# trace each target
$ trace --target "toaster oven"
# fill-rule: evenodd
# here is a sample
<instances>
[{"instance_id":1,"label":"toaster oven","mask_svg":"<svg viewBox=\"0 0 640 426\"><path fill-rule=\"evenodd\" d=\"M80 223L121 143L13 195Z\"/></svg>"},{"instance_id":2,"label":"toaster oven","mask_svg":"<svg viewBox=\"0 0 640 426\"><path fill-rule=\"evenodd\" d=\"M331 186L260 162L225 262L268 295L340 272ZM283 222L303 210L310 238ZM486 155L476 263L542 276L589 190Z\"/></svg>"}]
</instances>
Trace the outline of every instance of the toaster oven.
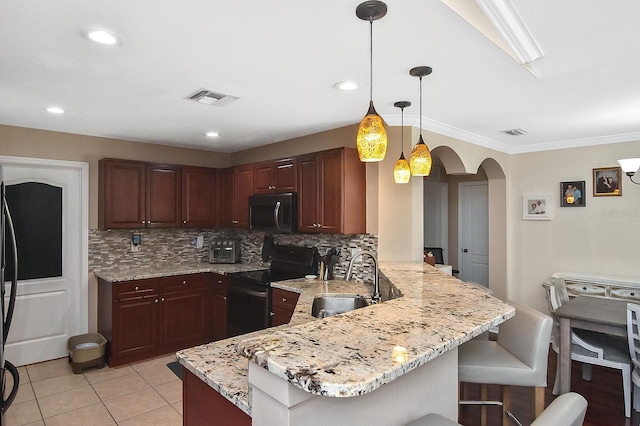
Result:
<instances>
[{"instance_id":1,"label":"toaster oven","mask_svg":"<svg viewBox=\"0 0 640 426\"><path fill-rule=\"evenodd\" d=\"M236 263L240 261L240 240L227 239L225 240L218 239L210 241L209 256L209 263Z\"/></svg>"}]
</instances>

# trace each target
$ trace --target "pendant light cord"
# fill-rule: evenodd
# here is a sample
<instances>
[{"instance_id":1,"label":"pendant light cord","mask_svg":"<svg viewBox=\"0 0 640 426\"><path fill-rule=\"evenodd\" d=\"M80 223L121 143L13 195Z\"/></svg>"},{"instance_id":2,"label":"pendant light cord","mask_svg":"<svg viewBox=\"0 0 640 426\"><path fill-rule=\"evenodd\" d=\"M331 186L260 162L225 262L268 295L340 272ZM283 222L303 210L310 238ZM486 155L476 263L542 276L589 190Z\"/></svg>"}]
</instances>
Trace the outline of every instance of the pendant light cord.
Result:
<instances>
[{"instance_id":1,"label":"pendant light cord","mask_svg":"<svg viewBox=\"0 0 640 426\"><path fill-rule=\"evenodd\" d=\"M369 20L370 20L370 102L372 102L373 96L372 98L373 78L373 71L372 73L373 65L373 16L371 16Z\"/></svg>"},{"instance_id":2,"label":"pendant light cord","mask_svg":"<svg viewBox=\"0 0 640 426\"><path fill-rule=\"evenodd\" d=\"M405 107L401 108L401 157L404 157L404 151L403 153L404 143L404 133L403 114L404 108Z\"/></svg>"},{"instance_id":3,"label":"pendant light cord","mask_svg":"<svg viewBox=\"0 0 640 426\"><path fill-rule=\"evenodd\" d=\"M420 135L422 138L422 76L419 77L420 83Z\"/></svg>"}]
</instances>

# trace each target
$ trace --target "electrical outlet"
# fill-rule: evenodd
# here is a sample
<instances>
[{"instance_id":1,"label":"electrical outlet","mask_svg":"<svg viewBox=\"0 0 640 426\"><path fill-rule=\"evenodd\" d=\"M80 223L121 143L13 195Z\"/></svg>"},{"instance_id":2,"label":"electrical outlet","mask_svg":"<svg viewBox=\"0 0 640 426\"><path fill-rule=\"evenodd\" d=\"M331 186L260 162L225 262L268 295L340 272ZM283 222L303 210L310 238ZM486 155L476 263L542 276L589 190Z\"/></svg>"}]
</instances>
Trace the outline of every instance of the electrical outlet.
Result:
<instances>
[{"instance_id":1,"label":"electrical outlet","mask_svg":"<svg viewBox=\"0 0 640 426\"><path fill-rule=\"evenodd\" d=\"M132 242L131 241L130 250L132 252L136 252L140 251L140 245L137 245Z\"/></svg>"},{"instance_id":2,"label":"electrical outlet","mask_svg":"<svg viewBox=\"0 0 640 426\"><path fill-rule=\"evenodd\" d=\"M350 248L351 252L351 258L353 258L356 253L360 251L360 249L356 248ZM362 263L362 256L361 256L357 258L354 263Z\"/></svg>"}]
</instances>

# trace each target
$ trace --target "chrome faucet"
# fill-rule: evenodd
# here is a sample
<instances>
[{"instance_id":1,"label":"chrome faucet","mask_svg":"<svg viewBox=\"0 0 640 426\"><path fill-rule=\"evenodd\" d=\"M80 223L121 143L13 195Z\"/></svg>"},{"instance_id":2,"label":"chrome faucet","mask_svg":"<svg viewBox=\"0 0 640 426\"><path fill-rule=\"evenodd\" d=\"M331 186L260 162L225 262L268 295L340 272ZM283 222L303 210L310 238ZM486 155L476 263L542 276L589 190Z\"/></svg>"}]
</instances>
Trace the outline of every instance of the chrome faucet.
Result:
<instances>
[{"instance_id":1,"label":"chrome faucet","mask_svg":"<svg viewBox=\"0 0 640 426\"><path fill-rule=\"evenodd\" d=\"M374 287L372 298L372 303L377 303L381 301L381 298L379 286L379 271L378 262L376 256L373 252L366 250L361 250L354 253L350 261L345 280L350 281L352 274L353 265L358 257L366 255L370 256L373 261L375 270L373 283Z\"/></svg>"}]
</instances>

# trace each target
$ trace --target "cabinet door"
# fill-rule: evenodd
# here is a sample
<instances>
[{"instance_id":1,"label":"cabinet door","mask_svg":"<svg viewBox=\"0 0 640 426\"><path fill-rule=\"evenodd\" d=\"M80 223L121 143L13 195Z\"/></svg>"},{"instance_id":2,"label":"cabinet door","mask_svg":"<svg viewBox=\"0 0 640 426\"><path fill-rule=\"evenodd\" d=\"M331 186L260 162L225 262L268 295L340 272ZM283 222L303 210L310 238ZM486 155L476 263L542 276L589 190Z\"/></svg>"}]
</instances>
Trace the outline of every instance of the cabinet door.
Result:
<instances>
[{"instance_id":1,"label":"cabinet door","mask_svg":"<svg viewBox=\"0 0 640 426\"><path fill-rule=\"evenodd\" d=\"M135 228L144 227L145 221L145 188L146 168L144 163L136 162L112 160L99 161L99 177L100 183L99 206L99 225L101 229L118 228Z\"/></svg>"},{"instance_id":2,"label":"cabinet door","mask_svg":"<svg viewBox=\"0 0 640 426\"><path fill-rule=\"evenodd\" d=\"M147 165L147 172L146 177L147 181L146 202L146 227L177 227L181 226L181 205L182 201L181 194L181 170L179 166L157 165Z\"/></svg>"},{"instance_id":3,"label":"cabinet door","mask_svg":"<svg viewBox=\"0 0 640 426\"><path fill-rule=\"evenodd\" d=\"M126 299L115 300L113 306L113 348L111 353L114 358L135 356L154 351L159 348L158 329L158 321L159 305L158 295L152 295Z\"/></svg>"},{"instance_id":4,"label":"cabinet door","mask_svg":"<svg viewBox=\"0 0 640 426\"><path fill-rule=\"evenodd\" d=\"M206 340L207 330L207 292L205 286L189 284L189 278L185 277L177 279L183 283L162 291L160 295L160 344L167 349L177 347L190 342L200 342Z\"/></svg>"},{"instance_id":5,"label":"cabinet door","mask_svg":"<svg viewBox=\"0 0 640 426\"><path fill-rule=\"evenodd\" d=\"M227 325L227 302L228 280L225 276L217 274L213 274L213 298L212 302L213 308L213 334L214 340L219 340L224 339L228 336Z\"/></svg>"},{"instance_id":6,"label":"cabinet door","mask_svg":"<svg viewBox=\"0 0 640 426\"><path fill-rule=\"evenodd\" d=\"M274 179L275 164L272 162L264 162L253 164L253 180L254 184L253 191L254 194L267 194L275 192Z\"/></svg>"},{"instance_id":7,"label":"cabinet door","mask_svg":"<svg viewBox=\"0 0 640 426\"><path fill-rule=\"evenodd\" d=\"M182 167L182 227L216 227L216 170L214 169L195 167Z\"/></svg>"},{"instance_id":8,"label":"cabinet door","mask_svg":"<svg viewBox=\"0 0 640 426\"><path fill-rule=\"evenodd\" d=\"M221 173L221 198L220 202L221 208L221 227L231 227L235 226L235 197L234 193L236 184L235 172L234 168L223 169Z\"/></svg>"},{"instance_id":9,"label":"cabinet door","mask_svg":"<svg viewBox=\"0 0 640 426\"><path fill-rule=\"evenodd\" d=\"M241 166L236 167L236 180L235 203L235 215L237 223L234 223L236 227L248 229L249 227L249 198L253 192L253 167L250 163L249 165Z\"/></svg>"},{"instance_id":10,"label":"cabinet door","mask_svg":"<svg viewBox=\"0 0 640 426\"><path fill-rule=\"evenodd\" d=\"M318 178L318 162L316 154L298 157L298 229L302 232L318 232L318 211L319 207L318 202L319 195Z\"/></svg>"},{"instance_id":11,"label":"cabinet door","mask_svg":"<svg viewBox=\"0 0 640 426\"><path fill-rule=\"evenodd\" d=\"M344 164L342 150L333 150L318 154L318 162L320 190L319 205L319 231L325 233L338 233L342 232L343 215L344 210L343 201Z\"/></svg>"},{"instance_id":12,"label":"cabinet door","mask_svg":"<svg viewBox=\"0 0 640 426\"><path fill-rule=\"evenodd\" d=\"M274 181L275 191L279 193L292 192L297 192L297 162L295 158L284 159L275 161L274 174Z\"/></svg>"},{"instance_id":13,"label":"cabinet door","mask_svg":"<svg viewBox=\"0 0 640 426\"><path fill-rule=\"evenodd\" d=\"M289 323L291 319L299 297L298 293L288 291L276 288L272 288L272 309L271 326L276 326Z\"/></svg>"}]
</instances>

